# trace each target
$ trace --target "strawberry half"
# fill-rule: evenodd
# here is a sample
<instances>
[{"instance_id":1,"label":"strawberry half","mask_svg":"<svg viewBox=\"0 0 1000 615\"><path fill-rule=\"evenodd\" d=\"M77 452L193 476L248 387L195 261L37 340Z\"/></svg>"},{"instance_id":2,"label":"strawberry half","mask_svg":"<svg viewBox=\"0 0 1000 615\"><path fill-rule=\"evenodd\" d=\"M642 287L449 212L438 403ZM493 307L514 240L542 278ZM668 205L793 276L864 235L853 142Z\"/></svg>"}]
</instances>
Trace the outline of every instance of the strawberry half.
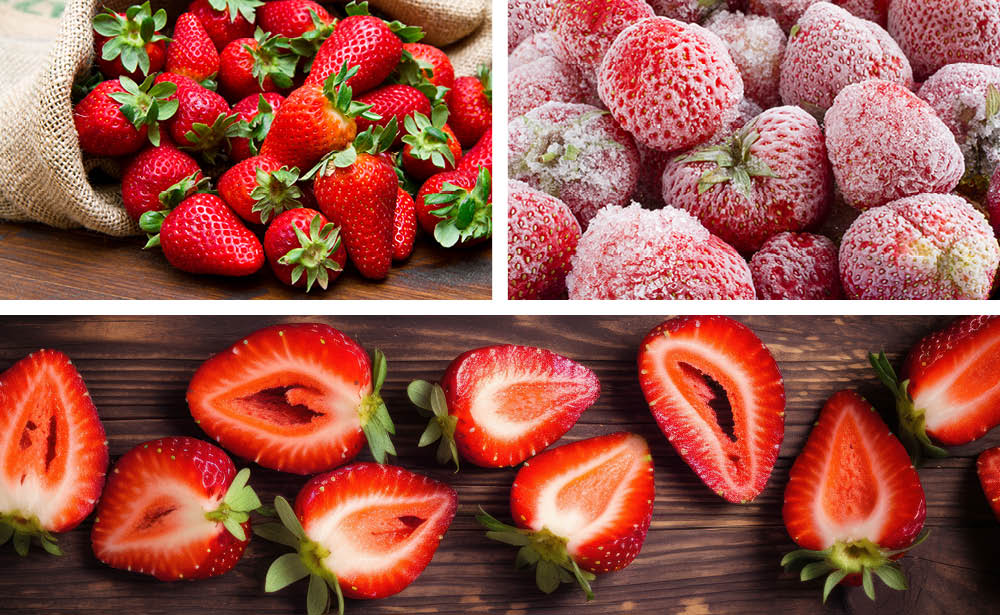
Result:
<instances>
[{"instance_id":1,"label":"strawberry half","mask_svg":"<svg viewBox=\"0 0 1000 615\"><path fill-rule=\"evenodd\" d=\"M260 501L252 488L246 485L251 471L245 468L238 473L226 453L210 443L188 437L169 437L140 444L121 457L113 468L99 505L91 536L93 552L98 559L112 567L150 575L165 581L202 579L222 574L233 568L249 543L249 513L260 507Z\"/></svg>"},{"instance_id":2,"label":"strawberry half","mask_svg":"<svg viewBox=\"0 0 1000 615\"><path fill-rule=\"evenodd\" d=\"M1000 447L985 450L979 457L977 461L977 471L985 495L997 519L1000 520Z\"/></svg>"},{"instance_id":3,"label":"strawberry half","mask_svg":"<svg viewBox=\"0 0 1000 615\"><path fill-rule=\"evenodd\" d=\"M600 382L590 369L552 351L527 346L499 345L471 350L452 360L439 386L420 380L412 382L407 389L410 400L432 418L418 444L424 447L440 439L437 457L442 464L452 459L458 468L459 456L481 467L502 467L515 466L555 442L574 426L582 413L596 401L600 394Z\"/></svg>"},{"instance_id":4,"label":"strawberry half","mask_svg":"<svg viewBox=\"0 0 1000 615\"><path fill-rule=\"evenodd\" d=\"M16 363L0 375L0 546L12 538L15 551L25 557L33 538L50 554L61 555L53 534L72 530L92 511L101 492L108 463L107 441L94 404L81 377L66 355L54 350L39 350Z\"/></svg>"},{"instance_id":5,"label":"strawberry half","mask_svg":"<svg viewBox=\"0 0 1000 615\"><path fill-rule=\"evenodd\" d=\"M640 386L660 428L680 455L708 487L731 503L747 503L757 497L764 488L774 466L784 434L785 392L778 366L766 347L748 327L730 318L711 316L676 318L665 322L651 331L643 341L638 359ZM731 405L733 426L732 437L723 430L711 403L717 396L706 381L706 376L720 385Z\"/></svg>"},{"instance_id":6,"label":"strawberry half","mask_svg":"<svg viewBox=\"0 0 1000 615\"><path fill-rule=\"evenodd\" d=\"M307 609L309 615L325 614L330 606L329 590L336 594L339 614L344 612L343 595L357 599L378 599L398 593L411 584L430 562L457 510L457 493L446 485L398 467L371 463L357 463L312 478L297 495L294 512L285 499L278 496L273 504L282 524L272 523L254 527L258 535L298 550L279 557L267 571L265 590L272 593L308 576L309 582Z\"/></svg>"},{"instance_id":7,"label":"strawberry half","mask_svg":"<svg viewBox=\"0 0 1000 615\"><path fill-rule=\"evenodd\" d=\"M827 575L823 595L824 603L832 588L842 581L856 585L860 579L867 595L874 601L873 573L892 589L906 590L906 579L895 560L925 538L919 537L926 515L924 492L905 450L868 402L854 391L841 391L828 400L802 451L793 464L784 496L783 518L790 536L803 549L787 554L781 563L786 567L803 566L800 575L803 582Z\"/></svg>"},{"instance_id":8,"label":"strawberry half","mask_svg":"<svg viewBox=\"0 0 1000 615\"><path fill-rule=\"evenodd\" d=\"M534 566L537 585L544 593L551 593L563 582L577 582L591 601L593 594L589 583L596 575L623 569L633 561L640 551L651 523L654 499L654 470L648 445L642 437L625 431L571 443L540 454L524 464L515 478L511 492L511 513L517 527L503 524L480 509L477 520L488 529L487 536L495 540L520 547L516 562L517 567Z\"/></svg>"},{"instance_id":9,"label":"strawberry half","mask_svg":"<svg viewBox=\"0 0 1000 615\"><path fill-rule=\"evenodd\" d=\"M374 458L381 463L387 454L396 454L389 435L396 432L380 393L387 367L384 355L376 349L374 367L363 347L341 332L325 324L292 324L273 326L259 330L206 361L196 372L188 388L187 401L194 419L205 432L233 453L275 470L304 474L328 470L351 460L360 452L366 436Z\"/></svg>"}]
</instances>

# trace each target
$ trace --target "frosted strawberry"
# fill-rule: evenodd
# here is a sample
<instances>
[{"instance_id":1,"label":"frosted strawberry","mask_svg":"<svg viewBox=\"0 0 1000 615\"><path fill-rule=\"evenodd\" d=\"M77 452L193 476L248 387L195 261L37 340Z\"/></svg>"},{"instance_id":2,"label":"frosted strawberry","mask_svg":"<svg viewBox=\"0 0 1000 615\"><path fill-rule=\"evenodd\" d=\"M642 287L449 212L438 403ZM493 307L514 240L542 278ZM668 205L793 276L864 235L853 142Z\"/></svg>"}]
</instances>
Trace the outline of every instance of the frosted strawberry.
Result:
<instances>
[{"instance_id":1,"label":"frosted strawberry","mask_svg":"<svg viewBox=\"0 0 1000 615\"><path fill-rule=\"evenodd\" d=\"M1000 165L994 173L985 200L985 205L990 222L996 232L1000 237Z\"/></svg>"},{"instance_id":2,"label":"frosted strawberry","mask_svg":"<svg viewBox=\"0 0 1000 615\"><path fill-rule=\"evenodd\" d=\"M516 118L548 102L575 103L586 103L594 101L593 89L585 80L581 72L574 67L553 57L543 57L511 70L508 80L509 86L509 95L508 106L510 118Z\"/></svg>"},{"instance_id":3,"label":"frosted strawberry","mask_svg":"<svg viewBox=\"0 0 1000 615\"><path fill-rule=\"evenodd\" d=\"M784 33L772 18L722 11L714 14L705 23L705 28L717 35L726 44L732 59L739 69L744 83L745 96L754 101L766 109L780 104L779 88L781 60L785 52L787 39Z\"/></svg>"},{"instance_id":4,"label":"frosted strawberry","mask_svg":"<svg viewBox=\"0 0 1000 615\"><path fill-rule=\"evenodd\" d=\"M657 15L686 22L699 23L711 14L715 9L724 8L728 5L725 0L649 0L648 3L653 9Z\"/></svg>"},{"instance_id":5,"label":"frosted strawberry","mask_svg":"<svg viewBox=\"0 0 1000 615\"><path fill-rule=\"evenodd\" d=\"M841 280L848 298L885 300L906 299L987 299L993 287L1000 258L1000 249L992 229L984 216L961 197L950 195L926 194L907 198L864 212L851 226L843 238L840 251Z\"/></svg>"},{"instance_id":6,"label":"frosted strawberry","mask_svg":"<svg viewBox=\"0 0 1000 615\"><path fill-rule=\"evenodd\" d=\"M208 34L217 50L221 52L230 41L240 38L253 37L254 28L253 24L256 19L255 10L265 4L259 0L194 0L187 9L196 16Z\"/></svg>"},{"instance_id":7,"label":"frosted strawberry","mask_svg":"<svg viewBox=\"0 0 1000 615\"><path fill-rule=\"evenodd\" d=\"M273 218L287 210L303 206L303 192L296 184L299 179L299 169L289 168L273 157L265 155L260 155L243 160L229 169L218 179L218 193L230 208L243 219L252 224L265 224Z\"/></svg>"},{"instance_id":8,"label":"frosted strawberry","mask_svg":"<svg viewBox=\"0 0 1000 615\"><path fill-rule=\"evenodd\" d=\"M360 133L374 126L385 127L394 119L397 127L403 128L407 119L419 113L425 116L430 116L433 110L430 102L426 96L417 89L411 86L399 84L390 84L376 89L357 98L358 103L370 106L369 113L380 118L371 120L361 115L356 121ZM394 148L399 145L404 134L401 130L393 144Z\"/></svg>"},{"instance_id":9,"label":"frosted strawberry","mask_svg":"<svg viewBox=\"0 0 1000 615\"><path fill-rule=\"evenodd\" d=\"M233 39L221 52L218 79L220 88L229 100L240 100L257 93L291 89L298 58L289 51L287 39L270 35L258 28L253 38Z\"/></svg>"},{"instance_id":10,"label":"frosted strawberry","mask_svg":"<svg viewBox=\"0 0 1000 615\"><path fill-rule=\"evenodd\" d=\"M508 54L524 40L532 35L549 29L551 21L554 0L508 0Z\"/></svg>"},{"instance_id":11,"label":"frosted strawberry","mask_svg":"<svg viewBox=\"0 0 1000 615\"><path fill-rule=\"evenodd\" d=\"M412 254L417 230L417 224L414 199L407 191L400 187L397 192L397 197L393 217L392 261L404 261Z\"/></svg>"},{"instance_id":12,"label":"frosted strawberry","mask_svg":"<svg viewBox=\"0 0 1000 615\"><path fill-rule=\"evenodd\" d=\"M607 205L622 206L628 204L637 181L639 158L632 138L605 112L591 105L551 102L509 122L508 161L509 177L526 183L563 201L574 213L584 229L596 212Z\"/></svg>"},{"instance_id":13,"label":"frosted strawberry","mask_svg":"<svg viewBox=\"0 0 1000 615\"><path fill-rule=\"evenodd\" d=\"M167 37L160 33L167 23L167 13L162 8L153 13L149 2L129 6L123 14L107 9L94 17L93 24L95 32L94 41L95 60L102 74L110 80L125 75L140 83L148 75L163 70L166 59L166 45Z\"/></svg>"},{"instance_id":14,"label":"frosted strawberry","mask_svg":"<svg viewBox=\"0 0 1000 615\"><path fill-rule=\"evenodd\" d=\"M554 0L551 27L556 44L555 49L556 57L579 70L588 82L593 82L605 54L620 32L627 27L643 19L655 16L653 10L644 0Z\"/></svg>"},{"instance_id":15,"label":"frosted strawberry","mask_svg":"<svg viewBox=\"0 0 1000 615\"><path fill-rule=\"evenodd\" d=\"M668 299L754 299L756 295L748 265L735 249L707 231L697 220L685 211L669 207L654 211L646 210L637 204L624 208L609 206L598 212L579 241L567 279L569 299L622 299L645 300Z\"/></svg>"},{"instance_id":16,"label":"frosted strawberry","mask_svg":"<svg viewBox=\"0 0 1000 615\"><path fill-rule=\"evenodd\" d=\"M905 197L923 193L947 193L957 186L964 173L964 158L952 134L930 106L901 84L872 80L846 87L837 96L825 119L826 144L838 187L848 204L863 211Z\"/></svg>"},{"instance_id":17,"label":"frosted strawberry","mask_svg":"<svg viewBox=\"0 0 1000 615\"><path fill-rule=\"evenodd\" d=\"M830 170L827 162L822 131L814 118L800 107L776 107L764 112L723 143L699 148L667 164L663 176L663 197L665 202L688 211L697 217L707 229L742 252L754 252L771 236L784 231L799 231L817 226L828 212L832 195Z\"/></svg>"},{"instance_id":18,"label":"frosted strawberry","mask_svg":"<svg viewBox=\"0 0 1000 615\"><path fill-rule=\"evenodd\" d=\"M917 81L925 79L947 64L964 62L993 65L1000 65L1000 0L940 0L933 2L922 0L893 0L889 5L888 31L899 44L911 62Z\"/></svg>"},{"instance_id":19,"label":"frosted strawberry","mask_svg":"<svg viewBox=\"0 0 1000 615\"><path fill-rule=\"evenodd\" d=\"M978 456L977 463L977 473L986 498L997 519L1000 520L1000 446L985 451Z\"/></svg>"},{"instance_id":20,"label":"frosted strawberry","mask_svg":"<svg viewBox=\"0 0 1000 615\"><path fill-rule=\"evenodd\" d=\"M161 193L191 175L196 183L201 177L201 169L195 160L172 145L165 144L157 147L148 147L137 155L126 168L122 177L122 192L123 204L129 217L137 222L145 212L162 210L168 208L161 200Z\"/></svg>"},{"instance_id":21,"label":"frosted strawberry","mask_svg":"<svg viewBox=\"0 0 1000 615\"><path fill-rule=\"evenodd\" d=\"M519 67L527 64L543 57L555 57L555 47L556 43L551 31L547 30L532 35L523 41L512 51L508 57L508 71L510 72Z\"/></svg>"},{"instance_id":22,"label":"frosted strawberry","mask_svg":"<svg viewBox=\"0 0 1000 615\"><path fill-rule=\"evenodd\" d=\"M126 76L118 79L101 82L73 108L73 118L81 149L85 152L97 156L120 156L138 152L147 140L155 146L160 145L160 122L176 117L179 105L173 99L175 87L171 84L162 84L149 77L140 86Z\"/></svg>"},{"instance_id":23,"label":"frosted strawberry","mask_svg":"<svg viewBox=\"0 0 1000 615\"><path fill-rule=\"evenodd\" d=\"M560 200L537 190L522 182L512 180L509 185L508 210L508 299L558 299L566 294L566 276L570 269L570 263L581 235L580 225L570 209Z\"/></svg>"},{"instance_id":24,"label":"frosted strawberry","mask_svg":"<svg viewBox=\"0 0 1000 615\"><path fill-rule=\"evenodd\" d=\"M308 294L314 284L325 290L342 272L347 260L346 251L341 242L338 228L333 225L318 211L301 207L280 213L269 226L264 237L264 249L271 269L282 283L291 286L304 287Z\"/></svg>"},{"instance_id":25,"label":"frosted strawberry","mask_svg":"<svg viewBox=\"0 0 1000 615\"><path fill-rule=\"evenodd\" d=\"M598 73L598 93L614 118L640 142L655 149L670 151L691 147L705 140L719 129L725 112L738 104L743 97L743 82L721 39L701 27L655 16L637 23L623 31L608 50Z\"/></svg>"},{"instance_id":26,"label":"frosted strawberry","mask_svg":"<svg viewBox=\"0 0 1000 615\"><path fill-rule=\"evenodd\" d=\"M237 162L258 154L261 144L268 133L275 114L286 98L274 91L261 94L254 94L240 101L232 107L232 113L239 117L239 121L245 123L245 129L240 131L244 136L230 138L230 158Z\"/></svg>"},{"instance_id":27,"label":"frosted strawberry","mask_svg":"<svg viewBox=\"0 0 1000 615\"><path fill-rule=\"evenodd\" d=\"M749 262L758 298L764 300L831 300L843 298L838 262L838 249L832 241L824 236L805 233L781 233L767 240Z\"/></svg>"},{"instance_id":28,"label":"frosted strawberry","mask_svg":"<svg viewBox=\"0 0 1000 615\"><path fill-rule=\"evenodd\" d=\"M805 11L812 5L822 0L748 0L748 9L751 13L769 16L775 19L785 32L789 32ZM858 17L878 24L884 28L886 23L889 0L833 0L833 4L841 7Z\"/></svg>"},{"instance_id":29,"label":"frosted strawberry","mask_svg":"<svg viewBox=\"0 0 1000 615\"><path fill-rule=\"evenodd\" d=\"M220 68L220 56L211 39L199 20L193 13L184 13L178 17L173 33L173 38L167 50L166 67L167 72L190 77L201 84L214 78Z\"/></svg>"}]
</instances>

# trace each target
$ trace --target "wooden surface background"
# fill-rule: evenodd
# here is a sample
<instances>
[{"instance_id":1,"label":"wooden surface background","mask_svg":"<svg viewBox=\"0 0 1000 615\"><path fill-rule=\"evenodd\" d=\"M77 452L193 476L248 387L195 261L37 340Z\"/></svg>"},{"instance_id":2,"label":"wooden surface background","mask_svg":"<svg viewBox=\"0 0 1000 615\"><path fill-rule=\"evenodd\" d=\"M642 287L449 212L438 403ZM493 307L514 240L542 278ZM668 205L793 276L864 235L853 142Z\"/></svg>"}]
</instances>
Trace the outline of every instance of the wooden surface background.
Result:
<instances>
[{"instance_id":1,"label":"wooden surface background","mask_svg":"<svg viewBox=\"0 0 1000 615\"><path fill-rule=\"evenodd\" d=\"M408 261L393 268L387 280L378 282L363 279L351 264L326 292L316 289L307 295L300 289L292 289L280 283L267 266L255 275L244 278L191 275L172 268L159 250L142 250L142 237L117 239L81 230L63 231L36 224L18 224L0 221L0 267L5 281L0 287L0 299L298 299L489 299L491 295L491 251L489 245L448 250L433 245L425 238L418 238L415 250Z\"/></svg>"},{"instance_id":2,"label":"wooden surface background","mask_svg":"<svg viewBox=\"0 0 1000 615\"><path fill-rule=\"evenodd\" d=\"M995 613L1000 595L1000 526L989 511L974 471L975 454L1000 442L1000 429L919 471L927 494L929 540L901 561L912 586L905 594L877 585L878 601L872 605L859 589L836 589L825 608L820 604L820 586L783 573L777 562L793 546L779 516L783 489L790 466L826 398L841 388L856 387L883 411L892 408L868 366L865 352L883 347L897 365L911 344L949 319L930 317L755 317L744 319L771 348L784 374L788 400L786 438L768 487L753 505L730 505L705 488L658 431L639 390L634 362L638 342L661 318L504 317L500 318L320 318L350 334L369 350L380 346L387 354L390 372L383 393L397 425L398 463L454 485L460 495L459 513L427 570L402 594L379 601L348 601L347 613L540 614L666 613L688 615L733 614L864 613L950 614ZM535 590L532 579L513 569L514 549L486 539L472 517L479 505L502 519L509 519L507 495L515 470L482 470L465 463L457 475L435 464L432 451L415 447L423 422L405 398L405 385L414 378L437 379L451 359L465 349L500 342L542 345L582 362L598 372L603 388L601 397L563 441L623 430L638 432L650 441L656 468L656 506L651 530L639 558L624 571L599 577L595 583L596 601L587 604L580 591L564 586L548 597ZM96 318L0 318L0 370L41 346L67 351L84 376L104 422L113 459L144 440L169 435L204 436L190 418L183 399L189 377L204 359L258 328L281 319L240 317ZM305 613L305 583L269 596L262 589L267 566L283 549L255 538L234 571L214 579L169 584L102 566L90 553L88 521L59 539L66 555L58 559L36 550L22 561L8 545L0 551L0 611L24 613L131 613L147 615L206 612L224 615ZM252 482L267 502L277 493L292 498L306 479L254 467Z\"/></svg>"}]
</instances>

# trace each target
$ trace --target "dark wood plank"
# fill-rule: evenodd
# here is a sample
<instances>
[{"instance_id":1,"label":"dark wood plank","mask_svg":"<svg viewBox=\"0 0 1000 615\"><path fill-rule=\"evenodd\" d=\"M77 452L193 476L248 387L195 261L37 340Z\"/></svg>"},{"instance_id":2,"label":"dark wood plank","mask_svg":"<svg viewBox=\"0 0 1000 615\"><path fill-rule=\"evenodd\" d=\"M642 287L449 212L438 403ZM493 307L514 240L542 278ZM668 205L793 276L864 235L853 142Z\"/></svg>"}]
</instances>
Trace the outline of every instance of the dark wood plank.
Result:
<instances>
[{"instance_id":1,"label":"dark wood plank","mask_svg":"<svg viewBox=\"0 0 1000 615\"><path fill-rule=\"evenodd\" d=\"M351 613L563 613L567 611L706 614L745 613L990 613L1000 596L996 576L1000 530L983 497L974 470L975 454L987 447L1000 445L1000 430L922 469L931 538L902 561L913 588L904 594L878 587L878 602L871 605L859 590L836 590L824 609L816 583L803 584L777 566L782 554L794 548L781 522L782 491L790 467L825 399L839 388L856 387L883 411L891 411L890 399L879 388L866 361L866 351L884 348L897 363L914 342L949 319L933 317L744 317L771 349L782 368L788 399L786 436L770 485L753 505L729 505L705 488L660 434L639 391L634 365L638 341L662 318L513 317L367 318L133 317L0 319L0 370L39 346L64 349L80 369L101 412L114 458L144 440L167 435L203 436L188 414L183 398L188 380L201 361L251 331L279 321L324 320L346 331L367 348L382 347L390 361L384 395L398 426L399 463L453 485L460 492L460 511L429 568L412 586L393 598L347 605ZM413 378L435 379L455 355L469 348L498 341L542 345L588 364L600 375L602 397L566 437L567 441L625 429L648 438L656 466L656 508L651 532L637 561L626 570L597 579L593 604L566 586L549 597L536 592L530 579L512 569L513 550L484 539L472 516L479 505L502 517L507 515L507 495L515 470L483 470L466 465L458 475L433 463L432 453L414 446L423 423L405 399L405 385ZM209 595L213 613L304 613L304 586L269 596L262 591L265 568L281 550L256 539L236 569L223 577L192 583L166 584L104 567L89 553L89 521L59 539L68 554L56 559L37 552L22 561L7 548L0 550L0 611L44 614L128 611L153 615L201 611ZM291 497L306 479L255 468L253 481L266 500L279 493Z\"/></svg>"}]
</instances>

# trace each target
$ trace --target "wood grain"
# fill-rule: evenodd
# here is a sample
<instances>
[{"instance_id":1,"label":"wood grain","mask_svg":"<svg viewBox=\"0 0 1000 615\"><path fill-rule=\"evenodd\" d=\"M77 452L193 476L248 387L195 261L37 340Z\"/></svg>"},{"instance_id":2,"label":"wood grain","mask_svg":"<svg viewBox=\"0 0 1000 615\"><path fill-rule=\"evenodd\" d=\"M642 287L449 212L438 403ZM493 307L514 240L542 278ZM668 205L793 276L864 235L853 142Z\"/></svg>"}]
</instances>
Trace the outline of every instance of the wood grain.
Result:
<instances>
[{"instance_id":1,"label":"wood grain","mask_svg":"<svg viewBox=\"0 0 1000 615\"><path fill-rule=\"evenodd\" d=\"M897 593L878 585L878 602L871 604L859 589L836 589L825 608L820 604L820 587L783 573L778 564L782 554L794 548L781 522L782 491L792 462L826 398L838 389L856 387L883 411L892 409L866 362L866 351L884 348L896 364L914 342L949 319L929 317L753 317L744 319L772 349L785 379L788 400L786 437L769 486L753 505L729 505L704 487L657 430L639 390L634 365L637 343L661 318L508 317L422 318L319 318L347 332L367 348L383 348L390 362L384 395L398 426L399 463L453 485L460 494L459 512L430 566L414 584L397 596L378 601L348 601L348 613L534 614L563 613L674 613L678 614L873 613L942 614L995 613L1000 587L996 581L1000 527L988 509L974 471L975 454L1000 442L1000 429L919 471L927 494L929 540L902 560L912 590ZM565 586L549 597L537 592L531 579L512 569L513 549L484 539L472 516L479 505L501 518L508 517L507 494L515 470L484 470L465 465L459 475L434 464L432 452L414 446L423 424L405 398L405 386L412 378L436 379L453 357L468 348L500 342L542 345L582 362L596 371L603 385L602 397L566 437L567 441L619 430L631 430L649 439L656 466L656 506L652 527L640 557L627 569L595 581L596 601L586 604L579 592ZM183 400L188 379L201 361L257 328L276 322L314 319L186 317L160 318L112 317L108 318L8 318L0 321L0 370L42 345L67 351L82 372L104 421L113 458L146 439L170 435L204 436L192 422ZM236 569L223 577L192 583L168 584L104 567L89 552L89 521L59 539L67 555L57 559L36 551L22 561L8 546L0 551L0 611L47 614L132 612L153 615L209 611L225 615L304 613L305 587L300 585L270 596L261 590L267 565L282 549L255 539ZM305 479L255 467L252 481L267 502L278 493L292 498Z\"/></svg>"}]
</instances>

